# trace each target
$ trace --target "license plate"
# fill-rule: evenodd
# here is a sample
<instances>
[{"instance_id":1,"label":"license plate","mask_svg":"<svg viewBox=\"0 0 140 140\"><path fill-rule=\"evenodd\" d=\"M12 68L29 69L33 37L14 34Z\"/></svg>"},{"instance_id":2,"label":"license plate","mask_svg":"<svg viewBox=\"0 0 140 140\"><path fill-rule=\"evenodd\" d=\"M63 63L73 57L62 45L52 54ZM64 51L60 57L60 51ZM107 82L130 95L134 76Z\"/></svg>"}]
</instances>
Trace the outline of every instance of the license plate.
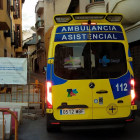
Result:
<instances>
[{"instance_id":1,"label":"license plate","mask_svg":"<svg viewBox=\"0 0 140 140\"><path fill-rule=\"evenodd\" d=\"M61 110L60 111L60 115L70 115L81 114L85 114L85 109L63 109Z\"/></svg>"}]
</instances>

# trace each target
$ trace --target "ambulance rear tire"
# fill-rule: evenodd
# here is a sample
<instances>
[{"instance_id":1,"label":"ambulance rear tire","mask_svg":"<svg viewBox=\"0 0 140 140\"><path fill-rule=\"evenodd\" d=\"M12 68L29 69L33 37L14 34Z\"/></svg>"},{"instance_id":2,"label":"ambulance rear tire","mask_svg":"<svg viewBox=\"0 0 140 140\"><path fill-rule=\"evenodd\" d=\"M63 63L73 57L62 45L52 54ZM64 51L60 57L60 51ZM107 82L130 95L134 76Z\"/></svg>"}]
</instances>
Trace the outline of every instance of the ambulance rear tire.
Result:
<instances>
[{"instance_id":1,"label":"ambulance rear tire","mask_svg":"<svg viewBox=\"0 0 140 140\"><path fill-rule=\"evenodd\" d=\"M127 131L126 130L126 126L127 125L123 126L120 130L123 132Z\"/></svg>"},{"instance_id":2,"label":"ambulance rear tire","mask_svg":"<svg viewBox=\"0 0 140 140\"><path fill-rule=\"evenodd\" d=\"M125 133L126 131L126 125L120 128L119 129L119 133Z\"/></svg>"},{"instance_id":3,"label":"ambulance rear tire","mask_svg":"<svg viewBox=\"0 0 140 140\"><path fill-rule=\"evenodd\" d=\"M54 132L54 128L49 125L47 125L47 132L51 133Z\"/></svg>"}]
</instances>

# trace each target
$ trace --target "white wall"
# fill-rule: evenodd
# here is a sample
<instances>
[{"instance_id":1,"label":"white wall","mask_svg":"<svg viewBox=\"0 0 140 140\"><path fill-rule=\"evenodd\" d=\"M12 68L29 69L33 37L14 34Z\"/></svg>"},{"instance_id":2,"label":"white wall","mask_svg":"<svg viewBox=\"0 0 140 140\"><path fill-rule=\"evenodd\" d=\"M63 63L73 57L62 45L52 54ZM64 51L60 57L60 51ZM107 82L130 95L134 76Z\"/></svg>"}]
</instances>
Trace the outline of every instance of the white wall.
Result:
<instances>
[{"instance_id":1,"label":"white wall","mask_svg":"<svg viewBox=\"0 0 140 140\"><path fill-rule=\"evenodd\" d=\"M79 7L80 13L86 13L86 8L84 7L90 3L90 0L79 0L79 4L80 8Z\"/></svg>"},{"instance_id":2,"label":"white wall","mask_svg":"<svg viewBox=\"0 0 140 140\"><path fill-rule=\"evenodd\" d=\"M68 8L71 1L72 0L55 0L55 14L66 14L66 12Z\"/></svg>"},{"instance_id":3,"label":"white wall","mask_svg":"<svg viewBox=\"0 0 140 140\"><path fill-rule=\"evenodd\" d=\"M54 10L53 1L49 1L51 2L45 0L44 3L44 20L45 30L45 34L49 28L53 25L53 20Z\"/></svg>"},{"instance_id":4,"label":"white wall","mask_svg":"<svg viewBox=\"0 0 140 140\"><path fill-rule=\"evenodd\" d=\"M53 16L56 14L65 14L68 8L71 1L72 0L55 0L55 2L54 4L54 0L50 1L46 1L46 0L44 2L44 13L45 27L45 34L52 25L53 27Z\"/></svg>"},{"instance_id":5,"label":"white wall","mask_svg":"<svg viewBox=\"0 0 140 140\"><path fill-rule=\"evenodd\" d=\"M131 30L127 32L126 31L127 38L129 43L131 43L135 41L140 40L140 25L139 28L134 28Z\"/></svg>"}]
</instances>

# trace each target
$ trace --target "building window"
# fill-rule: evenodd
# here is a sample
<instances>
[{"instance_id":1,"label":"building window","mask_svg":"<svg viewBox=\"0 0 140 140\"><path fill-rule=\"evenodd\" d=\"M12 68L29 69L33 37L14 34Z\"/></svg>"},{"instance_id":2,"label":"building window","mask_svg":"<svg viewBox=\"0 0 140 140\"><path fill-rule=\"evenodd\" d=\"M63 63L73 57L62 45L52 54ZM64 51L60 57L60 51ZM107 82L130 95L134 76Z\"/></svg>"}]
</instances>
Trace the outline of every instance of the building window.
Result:
<instances>
[{"instance_id":1,"label":"building window","mask_svg":"<svg viewBox=\"0 0 140 140\"><path fill-rule=\"evenodd\" d=\"M0 9L4 10L3 9L3 0L0 0Z\"/></svg>"},{"instance_id":2,"label":"building window","mask_svg":"<svg viewBox=\"0 0 140 140\"><path fill-rule=\"evenodd\" d=\"M4 49L4 57L7 57L7 51L8 50Z\"/></svg>"},{"instance_id":3,"label":"building window","mask_svg":"<svg viewBox=\"0 0 140 140\"><path fill-rule=\"evenodd\" d=\"M92 3L92 0L90 0L90 3Z\"/></svg>"}]
</instances>

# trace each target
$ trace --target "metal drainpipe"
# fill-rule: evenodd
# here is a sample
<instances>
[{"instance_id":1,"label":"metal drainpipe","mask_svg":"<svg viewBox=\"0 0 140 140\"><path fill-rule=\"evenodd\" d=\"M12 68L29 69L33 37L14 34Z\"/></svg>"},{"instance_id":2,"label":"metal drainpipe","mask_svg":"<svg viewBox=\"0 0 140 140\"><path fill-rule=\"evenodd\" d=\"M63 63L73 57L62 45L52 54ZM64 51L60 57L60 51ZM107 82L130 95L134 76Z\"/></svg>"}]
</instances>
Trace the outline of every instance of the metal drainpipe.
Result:
<instances>
[{"instance_id":1,"label":"metal drainpipe","mask_svg":"<svg viewBox=\"0 0 140 140\"><path fill-rule=\"evenodd\" d=\"M54 15L55 13L55 0L54 0L53 4L54 10Z\"/></svg>"},{"instance_id":2,"label":"metal drainpipe","mask_svg":"<svg viewBox=\"0 0 140 140\"><path fill-rule=\"evenodd\" d=\"M111 12L112 14L117 5L123 1L124 1L126 0L121 0L115 4L113 10L112 8Z\"/></svg>"}]
</instances>

